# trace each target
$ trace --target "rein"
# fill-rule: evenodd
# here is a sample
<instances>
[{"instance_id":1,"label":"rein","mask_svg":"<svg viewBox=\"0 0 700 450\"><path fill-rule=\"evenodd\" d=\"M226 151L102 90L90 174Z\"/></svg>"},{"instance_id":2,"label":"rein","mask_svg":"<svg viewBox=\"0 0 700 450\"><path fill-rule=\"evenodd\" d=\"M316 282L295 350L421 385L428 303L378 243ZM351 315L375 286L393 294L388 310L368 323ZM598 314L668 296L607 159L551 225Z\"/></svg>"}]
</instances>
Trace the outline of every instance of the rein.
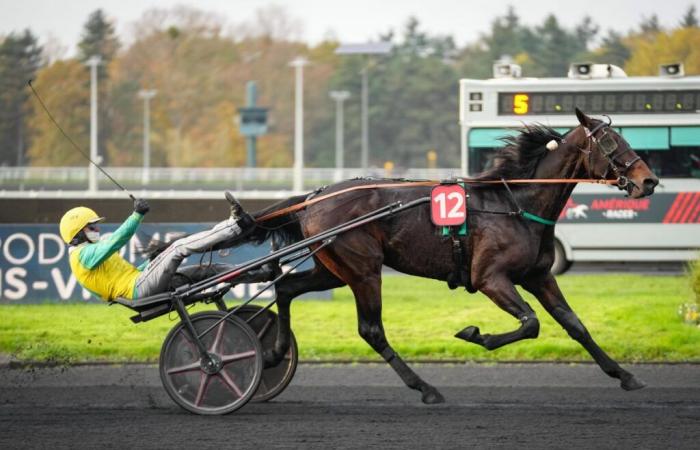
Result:
<instances>
[{"instance_id":1,"label":"rein","mask_svg":"<svg viewBox=\"0 0 700 450\"><path fill-rule=\"evenodd\" d=\"M440 181L427 180L429 181L418 181L398 183L381 183L357 186L352 187L328 194L315 197L305 201L267 214L255 220L259 223L300 210L308 206L333 197L349 192L360 190L405 187L432 186L440 184ZM569 184L584 183L614 185L618 183L618 180L591 179L524 179L502 180L480 180L460 177L453 179L457 182L472 184L505 184L507 188L507 184ZM521 210L517 213L528 219L553 226L554 222L543 219ZM536 219L546 220L546 223Z\"/></svg>"}]
</instances>

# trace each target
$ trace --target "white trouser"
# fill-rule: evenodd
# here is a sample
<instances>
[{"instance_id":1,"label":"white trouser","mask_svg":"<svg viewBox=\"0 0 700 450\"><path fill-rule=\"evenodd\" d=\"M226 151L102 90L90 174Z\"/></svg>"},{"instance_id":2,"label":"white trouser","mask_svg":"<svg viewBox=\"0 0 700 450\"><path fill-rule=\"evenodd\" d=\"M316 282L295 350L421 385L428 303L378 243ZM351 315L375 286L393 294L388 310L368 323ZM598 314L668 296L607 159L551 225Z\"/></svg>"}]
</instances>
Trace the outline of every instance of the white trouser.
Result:
<instances>
[{"instance_id":1,"label":"white trouser","mask_svg":"<svg viewBox=\"0 0 700 450\"><path fill-rule=\"evenodd\" d=\"M137 298L149 296L164 292L168 289L171 280L184 259L194 253L203 253L219 243L234 238L241 234L241 229L233 218L231 218L217 224L212 229L193 234L175 241L152 261L148 265L138 278L136 284Z\"/></svg>"}]
</instances>

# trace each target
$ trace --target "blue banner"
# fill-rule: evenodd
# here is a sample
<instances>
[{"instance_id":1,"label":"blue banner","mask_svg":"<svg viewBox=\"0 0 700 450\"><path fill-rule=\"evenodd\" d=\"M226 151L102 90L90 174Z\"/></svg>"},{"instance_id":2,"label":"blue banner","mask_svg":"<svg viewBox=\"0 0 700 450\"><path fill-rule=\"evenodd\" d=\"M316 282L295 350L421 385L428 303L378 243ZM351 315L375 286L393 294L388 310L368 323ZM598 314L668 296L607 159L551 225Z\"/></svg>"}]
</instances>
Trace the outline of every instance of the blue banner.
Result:
<instances>
[{"instance_id":1,"label":"blue banner","mask_svg":"<svg viewBox=\"0 0 700 450\"><path fill-rule=\"evenodd\" d=\"M5 304L30 303L101 302L80 286L71 272L68 259L68 246L61 240L57 225L14 224L0 226L0 303ZM157 224L143 223L138 232L122 250L121 255L136 266L144 260L139 251L146 246L151 239L170 241L184 235L204 230L214 224L190 223L167 223ZM221 252L193 255L183 261L182 266L212 261L233 264L241 264L270 253L270 246L267 242L259 246L245 245ZM258 291L261 284L240 284L234 287L227 297L246 298ZM100 224L103 237L110 234L120 224ZM274 295L274 288L261 294L260 299L271 299ZM330 291L322 293L313 293L312 298L330 298ZM313 267L313 262L307 261L299 270Z\"/></svg>"}]
</instances>

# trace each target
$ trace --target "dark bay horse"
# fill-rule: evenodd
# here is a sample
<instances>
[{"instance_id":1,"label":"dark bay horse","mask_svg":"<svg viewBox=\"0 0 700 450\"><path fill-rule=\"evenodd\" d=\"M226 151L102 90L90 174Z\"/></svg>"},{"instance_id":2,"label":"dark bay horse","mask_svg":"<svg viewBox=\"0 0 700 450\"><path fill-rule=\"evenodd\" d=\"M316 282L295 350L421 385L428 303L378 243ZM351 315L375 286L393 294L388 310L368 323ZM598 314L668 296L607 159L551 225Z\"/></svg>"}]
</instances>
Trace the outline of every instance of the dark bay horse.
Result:
<instances>
[{"instance_id":1,"label":"dark bay horse","mask_svg":"<svg viewBox=\"0 0 700 450\"><path fill-rule=\"evenodd\" d=\"M477 327L467 326L455 336L491 350L519 340L538 337L540 325L536 314L517 292L515 286L520 285L534 296L564 329L587 350L605 373L620 380L622 389L633 390L645 386L634 375L622 368L599 347L566 301L550 271L554 257L554 227L518 215L496 214L517 210L517 204L528 212L546 219L557 220L576 184L532 184L511 186L512 195L504 185L477 184L469 185L468 241L471 286L486 295L499 307L520 321L519 329L503 334L484 334ZM315 256L315 268L288 276L276 285L279 323L275 349L264 354L267 366L277 364L286 352L290 341L290 302L300 294L348 285L355 295L360 336L395 370L408 387L421 391L423 403L438 403L445 400L436 389L424 381L400 358L387 341L382 324L381 270L383 264L403 273L445 281L455 272L451 241L437 235L427 203L342 234ZM581 178L616 179L632 198L652 195L658 179L621 136L604 122L589 117L577 109L578 126L564 136L545 126L526 127L498 153L493 167L479 176L476 180L490 180L526 178L577 179ZM430 195L430 187L409 185L351 191L308 206L302 210L259 222L259 227L251 239L263 240L271 237L282 246L316 234L398 200L407 201ZM328 187L320 195L368 184L396 184L395 180L349 180ZM297 196L255 213L256 219L304 201L308 196ZM554 139L558 144L557 150L549 151L546 144Z\"/></svg>"}]
</instances>

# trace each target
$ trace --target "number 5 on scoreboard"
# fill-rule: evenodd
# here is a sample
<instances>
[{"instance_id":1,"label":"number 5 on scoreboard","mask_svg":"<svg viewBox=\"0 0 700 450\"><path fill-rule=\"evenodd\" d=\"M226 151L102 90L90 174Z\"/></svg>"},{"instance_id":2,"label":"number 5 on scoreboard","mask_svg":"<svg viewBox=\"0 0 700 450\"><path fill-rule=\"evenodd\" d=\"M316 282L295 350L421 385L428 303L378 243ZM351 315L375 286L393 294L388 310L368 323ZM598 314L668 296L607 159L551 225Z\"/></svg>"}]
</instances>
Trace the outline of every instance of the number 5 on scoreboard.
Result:
<instances>
[{"instance_id":1,"label":"number 5 on scoreboard","mask_svg":"<svg viewBox=\"0 0 700 450\"><path fill-rule=\"evenodd\" d=\"M449 185L440 185L433 188L431 194L431 219L434 225L439 226L455 226L462 225L466 219L466 197L464 189L459 184L451 184Z\"/></svg>"}]
</instances>

